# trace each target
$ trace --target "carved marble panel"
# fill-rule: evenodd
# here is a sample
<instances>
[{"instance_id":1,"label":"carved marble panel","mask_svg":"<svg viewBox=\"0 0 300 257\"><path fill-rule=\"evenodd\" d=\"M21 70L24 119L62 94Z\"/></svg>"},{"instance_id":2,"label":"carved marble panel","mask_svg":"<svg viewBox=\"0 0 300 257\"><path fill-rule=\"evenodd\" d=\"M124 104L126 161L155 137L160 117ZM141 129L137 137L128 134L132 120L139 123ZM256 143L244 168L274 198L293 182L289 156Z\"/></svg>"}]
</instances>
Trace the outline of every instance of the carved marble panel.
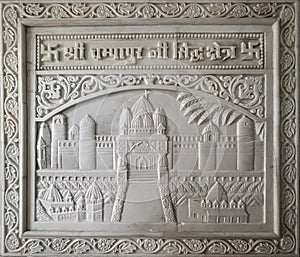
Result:
<instances>
[{"instance_id":1,"label":"carved marble panel","mask_svg":"<svg viewBox=\"0 0 300 257\"><path fill-rule=\"evenodd\" d=\"M297 86L296 18L297 6L295 1L271 2L235 2L182 1L166 3L134 1L129 3L93 1L82 3L63 1L37 4L25 1L1 3L1 27L3 38L1 46L3 87L1 91L1 168L3 172L1 179L1 237L0 248L2 256L69 255L125 255L147 256L151 254L162 256L183 255L222 255L239 256L269 254L281 256L298 256L298 165Z\"/></svg>"}]
</instances>

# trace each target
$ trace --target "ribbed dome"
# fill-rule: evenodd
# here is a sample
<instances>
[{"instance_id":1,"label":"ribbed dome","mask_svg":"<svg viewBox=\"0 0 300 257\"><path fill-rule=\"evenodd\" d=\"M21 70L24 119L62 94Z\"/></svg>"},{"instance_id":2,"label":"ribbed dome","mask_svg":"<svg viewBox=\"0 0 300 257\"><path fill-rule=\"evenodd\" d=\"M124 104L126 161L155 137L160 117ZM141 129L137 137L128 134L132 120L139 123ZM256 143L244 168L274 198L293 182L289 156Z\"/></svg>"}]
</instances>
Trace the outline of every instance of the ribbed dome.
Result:
<instances>
[{"instance_id":1,"label":"ribbed dome","mask_svg":"<svg viewBox=\"0 0 300 257\"><path fill-rule=\"evenodd\" d=\"M152 117L150 113L145 113L138 115L132 122L132 128L153 128L153 121Z\"/></svg>"},{"instance_id":2,"label":"ribbed dome","mask_svg":"<svg viewBox=\"0 0 300 257\"><path fill-rule=\"evenodd\" d=\"M143 124L145 128L153 128L153 121L152 117L150 113L145 113L141 115L141 116L143 120Z\"/></svg>"},{"instance_id":3,"label":"ribbed dome","mask_svg":"<svg viewBox=\"0 0 300 257\"><path fill-rule=\"evenodd\" d=\"M103 198L101 191L99 187L95 181L90 185L90 186L87 191L85 196L87 204L88 203L99 203Z\"/></svg>"},{"instance_id":4,"label":"ribbed dome","mask_svg":"<svg viewBox=\"0 0 300 257\"><path fill-rule=\"evenodd\" d=\"M141 116L138 116L132 120L131 127L135 129L138 129L143 128L143 120Z\"/></svg>"},{"instance_id":5,"label":"ribbed dome","mask_svg":"<svg viewBox=\"0 0 300 257\"><path fill-rule=\"evenodd\" d=\"M222 186L219 182L216 182L209 191L206 197L206 200L213 202L216 200L220 202L224 201L222 200L228 201L228 198L226 192Z\"/></svg>"},{"instance_id":6,"label":"ribbed dome","mask_svg":"<svg viewBox=\"0 0 300 257\"><path fill-rule=\"evenodd\" d=\"M140 115L146 113L153 113L153 108L151 104L148 100L145 95L142 95L133 106L132 109L133 118L135 118Z\"/></svg>"},{"instance_id":7,"label":"ribbed dome","mask_svg":"<svg viewBox=\"0 0 300 257\"><path fill-rule=\"evenodd\" d=\"M210 122L207 126L206 124L206 128L205 126L202 132L202 134L204 134L208 132L214 132L218 133L219 132L217 127L213 124Z\"/></svg>"},{"instance_id":8,"label":"ribbed dome","mask_svg":"<svg viewBox=\"0 0 300 257\"><path fill-rule=\"evenodd\" d=\"M63 200L63 199L60 193L56 187L52 184L51 184L49 188L46 191L43 197L44 200L54 202L62 202Z\"/></svg>"}]
</instances>

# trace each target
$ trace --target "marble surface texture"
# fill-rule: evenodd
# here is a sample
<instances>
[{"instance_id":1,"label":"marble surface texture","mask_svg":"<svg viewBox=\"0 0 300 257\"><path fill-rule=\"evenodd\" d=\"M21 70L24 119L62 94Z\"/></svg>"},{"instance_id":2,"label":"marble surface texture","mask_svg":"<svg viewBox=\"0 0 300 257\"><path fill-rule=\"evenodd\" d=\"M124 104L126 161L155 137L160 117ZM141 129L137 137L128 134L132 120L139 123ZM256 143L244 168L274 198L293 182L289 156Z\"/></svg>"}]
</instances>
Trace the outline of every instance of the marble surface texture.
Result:
<instances>
[{"instance_id":1,"label":"marble surface texture","mask_svg":"<svg viewBox=\"0 0 300 257\"><path fill-rule=\"evenodd\" d=\"M299 140L298 29L298 2L294 0L272 1L209 1L205 0L173 1L168 2L135 0L129 1L52 1L11 0L0 2L1 18L1 82L0 134L1 138L0 217L0 256L105 256L150 256L199 256L299 256L299 174L298 151Z\"/></svg>"}]
</instances>

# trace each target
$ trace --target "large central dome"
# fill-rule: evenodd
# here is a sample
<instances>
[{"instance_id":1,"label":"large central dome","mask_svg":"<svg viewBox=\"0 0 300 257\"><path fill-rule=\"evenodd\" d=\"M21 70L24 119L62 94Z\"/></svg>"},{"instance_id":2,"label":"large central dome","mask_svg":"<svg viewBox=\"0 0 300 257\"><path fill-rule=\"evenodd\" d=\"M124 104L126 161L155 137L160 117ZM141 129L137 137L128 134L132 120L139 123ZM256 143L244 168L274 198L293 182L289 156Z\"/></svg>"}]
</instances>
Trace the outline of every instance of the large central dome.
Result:
<instances>
[{"instance_id":1,"label":"large central dome","mask_svg":"<svg viewBox=\"0 0 300 257\"><path fill-rule=\"evenodd\" d=\"M137 117L145 114L146 113L150 114L153 113L154 110L153 107L149 101L148 102L147 96L147 92L145 92L145 94L140 97L132 107L132 109L133 119L137 118Z\"/></svg>"}]
</instances>

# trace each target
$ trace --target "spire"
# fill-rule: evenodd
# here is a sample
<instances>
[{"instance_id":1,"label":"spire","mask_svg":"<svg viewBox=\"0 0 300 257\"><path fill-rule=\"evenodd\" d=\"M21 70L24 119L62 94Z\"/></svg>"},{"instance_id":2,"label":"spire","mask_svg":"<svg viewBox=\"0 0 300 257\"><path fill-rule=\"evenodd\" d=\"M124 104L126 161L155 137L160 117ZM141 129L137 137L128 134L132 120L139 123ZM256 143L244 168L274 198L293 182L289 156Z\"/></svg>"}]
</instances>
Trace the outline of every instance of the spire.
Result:
<instances>
[{"instance_id":1,"label":"spire","mask_svg":"<svg viewBox=\"0 0 300 257\"><path fill-rule=\"evenodd\" d=\"M69 139L72 140L79 140L79 126L76 124L75 124L70 128L69 133Z\"/></svg>"},{"instance_id":2,"label":"spire","mask_svg":"<svg viewBox=\"0 0 300 257\"><path fill-rule=\"evenodd\" d=\"M154 126L156 129L160 126L166 128L166 118L164 112L162 108L156 108L156 109L153 114Z\"/></svg>"},{"instance_id":3,"label":"spire","mask_svg":"<svg viewBox=\"0 0 300 257\"><path fill-rule=\"evenodd\" d=\"M40 124L39 131L39 136L37 137L41 138L42 137L45 142L46 145L50 145L51 143L51 139L50 130L48 124L45 122L44 122Z\"/></svg>"},{"instance_id":4,"label":"spire","mask_svg":"<svg viewBox=\"0 0 300 257\"><path fill-rule=\"evenodd\" d=\"M132 114L129 108L128 107L124 107L122 110L122 112L120 118L119 127L120 131L122 130L129 129L131 125L132 118Z\"/></svg>"},{"instance_id":5,"label":"spire","mask_svg":"<svg viewBox=\"0 0 300 257\"><path fill-rule=\"evenodd\" d=\"M52 167L51 166L51 140L50 130L48 125L46 122L42 122L39 127L39 131L37 143L37 158L38 164L40 169L48 168Z\"/></svg>"}]
</instances>

